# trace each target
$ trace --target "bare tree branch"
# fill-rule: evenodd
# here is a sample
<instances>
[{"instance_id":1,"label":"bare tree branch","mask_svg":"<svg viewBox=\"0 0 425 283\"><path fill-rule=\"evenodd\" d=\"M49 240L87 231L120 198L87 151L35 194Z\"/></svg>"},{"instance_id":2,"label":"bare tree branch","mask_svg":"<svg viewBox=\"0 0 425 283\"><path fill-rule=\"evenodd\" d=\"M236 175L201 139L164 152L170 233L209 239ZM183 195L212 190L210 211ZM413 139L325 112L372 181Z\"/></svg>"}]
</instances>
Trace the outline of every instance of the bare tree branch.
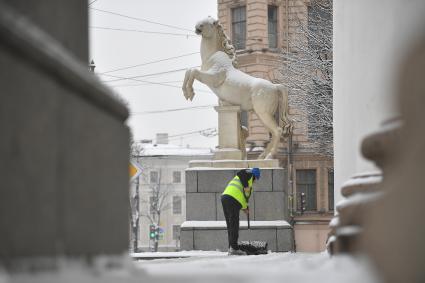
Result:
<instances>
[{"instance_id":1,"label":"bare tree branch","mask_svg":"<svg viewBox=\"0 0 425 283\"><path fill-rule=\"evenodd\" d=\"M306 13L301 18L297 15L290 20L292 26L297 26L293 36L289 38L289 50L284 50L281 56L283 63L280 72L280 82L289 88L289 98L290 106L301 110L305 115L306 122L308 127L308 137L315 145L318 152L327 156L333 156L333 107L333 91L332 74L333 64L332 38L333 28L332 17L333 11L332 0L311 0Z\"/></svg>"}]
</instances>

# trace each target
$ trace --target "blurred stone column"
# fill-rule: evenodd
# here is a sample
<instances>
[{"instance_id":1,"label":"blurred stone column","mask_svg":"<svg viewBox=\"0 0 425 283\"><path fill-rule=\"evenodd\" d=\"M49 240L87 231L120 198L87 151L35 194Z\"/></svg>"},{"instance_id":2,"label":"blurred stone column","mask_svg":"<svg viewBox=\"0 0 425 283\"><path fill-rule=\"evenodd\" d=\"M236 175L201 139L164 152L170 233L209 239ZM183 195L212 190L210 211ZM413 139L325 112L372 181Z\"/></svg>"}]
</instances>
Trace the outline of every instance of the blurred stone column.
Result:
<instances>
[{"instance_id":1,"label":"blurred stone column","mask_svg":"<svg viewBox=\"0 0 425 283\"><path fill-rule=\"evenodd\" d=\"M120 255L128 250L129 131L124 123L128 116L127 108L114 98L114 94L100 82L96 76L88 71L88 12L87 1L48 0L38 1L6 0L0 2L0 136L0 170L1 174L0 205L0 266L19 267L22 261L37 264L40 257L54 263L58 257L89 258L99 255Z\"/></svg>"}]
</instances>

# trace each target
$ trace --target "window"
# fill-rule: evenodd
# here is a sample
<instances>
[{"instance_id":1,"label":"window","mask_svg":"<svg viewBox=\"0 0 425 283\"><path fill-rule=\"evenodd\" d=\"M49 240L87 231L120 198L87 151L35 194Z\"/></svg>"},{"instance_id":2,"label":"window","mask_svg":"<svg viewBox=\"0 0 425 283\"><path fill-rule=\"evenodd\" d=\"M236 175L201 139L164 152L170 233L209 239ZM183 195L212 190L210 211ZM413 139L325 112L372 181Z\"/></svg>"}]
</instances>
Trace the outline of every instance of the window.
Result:
<instances>
[{"instance_id":1,"label":"window","mask_svg":"<svg viewBox=\"0 0 425 283\"><path fill-rule=\"evenodd\" d=\"M150 171L150 183L158 183L158 172L156 171Z\"/></svg>"},{"instance_id":2,"label":"window","mask_svg":"<svg viewBox=\"0 0 425 283\"><path fill-rule=\"evenodd\" d=\"M316 196L316 169L309 169L307 170L296 170L296 187L297 191L298 199L300 199L300 194L305 192L305 197L306 203L305 205L306 211L317 211ZM301 210L300 204L298 204L298 210Z\"/></svg>"},{"instance_id":3,"label":"window","mask_svg":"<svg viewBox=\"0 0 425 283\"><path fill-rule=\"evenodd\" d=\"M173 230L172 234L173 232L172 236L173 234L173 240L180 240L180 225L173 225Z\"/></svg>"},{"instance_id":4,"label":"window","mask_svg":"<svg viewBox=\"0 0 425 283\"><path fill-rule=\"evenodd\" d=\"M246 35L246 10L245 6L240 6L242 7L233 8L232 11L232 38L233 44L236 50L243 49L245 49Z\"/></svg>"},{"instance_id":5,"label":"window","mask_svg":"<svg viewBox=\"0 0 425 283\"><path fill-rule=\"evenodd\" d=\"M174 171L173 174L173 183L181 183L181 172L179 171Z\"/></svg>"},{"instance_id":6,"label":"window","mask_svg":"<svg viewBox=\"0 0 425 283\"><path fill-rule=\"evenodd\" d=\"M332 168L328 170L328 201L329 211L333 211L334 209L334 173L333 168Z\"/></svg>"},{"instance_id":7,"label":"window","mask_svg":"<svg viewBox=\"0 0 425 283\"><path fill-rule=\"evenodd\" d=\"M179 196L173 196L173 214L181 214L182 212L182 198Z\"/></svg>"},{"instance_id":8,"label":"window","mask_svg":"<svg viewBox=\"0 0 425 283\"><path fill-rule=\"evenodd\" d=\"M244 126L248 128L248 113L247 111L243 111L243 109L240 113L240 120L241 126Z\"/></svg>"},{"instance_id":9,"label":"window","mask_svg":"<svg viewBox=\"0 0 425 283\"><path fill-rule=\"evenodd\" d=\"M269 5L268 8L268 34L269 48L277 48L277 10L278 10L276 6L273 6Z\"/></svg>"}]
</instances>

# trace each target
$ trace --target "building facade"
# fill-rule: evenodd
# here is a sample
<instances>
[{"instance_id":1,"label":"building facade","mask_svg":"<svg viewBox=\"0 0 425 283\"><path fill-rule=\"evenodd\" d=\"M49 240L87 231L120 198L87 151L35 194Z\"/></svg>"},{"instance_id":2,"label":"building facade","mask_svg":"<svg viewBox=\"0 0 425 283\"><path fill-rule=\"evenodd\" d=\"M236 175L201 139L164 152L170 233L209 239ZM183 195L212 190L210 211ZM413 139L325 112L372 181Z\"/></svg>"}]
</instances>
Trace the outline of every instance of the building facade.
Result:
<instances>
[{"instance_id":1,"label":"building facade","mask_svg":"<svg viewBox=\"0 0 425 283\"><path fill-rule=\"evenodd\" d=\"M290 48L290 39L297 36L296 19L307 20L308 14L309 1L299 0L218 0L218 18L230 38L237 52L239 69L255 77L261 78L278 83L282 64L281 55L282 51ZM281 166L289 169L289 180L288 185L292 194L295 235L297 251L319 251L324 250L328 232L328 223L334 212L333 191L333 158L319 153L318 149L309 136L307 113L290 105L289 114L294 123L294 130L291 142L286 138L281 139L278 157ZM246 143L250 146L248 157L253 159L258 156L257 148L264 148L269 140L269 134L261 122L254 113L242 113L242 123L249 128L249 136ZM301 192L305 197L305 211L301 212Z\"/></svg>"},{"instance_id":2,"label":"building facade","mask_svg":"<svg viewBox=\"0 0 425 283\"><path fill-rule=\"evenodd\" d=\"M188 167L189 161L196 160L211 159L212 154L211 149L203 148L191 148L168 144L168 139L167 135L158 136L156 144L151 143L142 143L140 153L135 159L142 169L142 172L138 179L131 186L132 192L136 192L136 187L138 184L139 200L139 224L137 246L137 251L151 251L155 249L155 240L150 237L151 229L150 225L158 226L158 245L157 247L159 251L176 251L180 249L180 226L186 219L186 194L185 171Z\"/></svg>"}]
</instances>

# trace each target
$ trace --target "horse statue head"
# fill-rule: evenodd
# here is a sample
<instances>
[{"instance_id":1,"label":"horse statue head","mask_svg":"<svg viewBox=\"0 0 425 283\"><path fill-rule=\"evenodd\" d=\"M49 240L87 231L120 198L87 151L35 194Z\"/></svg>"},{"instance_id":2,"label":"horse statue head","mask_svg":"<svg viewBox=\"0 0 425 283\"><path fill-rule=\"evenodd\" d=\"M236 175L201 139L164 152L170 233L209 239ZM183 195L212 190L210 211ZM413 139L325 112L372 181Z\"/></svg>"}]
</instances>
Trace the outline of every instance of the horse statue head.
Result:
<instances>
[{"instance_id":1,"label":"horse statue head","mask_svg":"<svg viewBox=\"0 0 425 283\"><path fill-rule=\"evenodd\" d=\"M231 42L229 38L225 33L223 27L219 21L209 16L208 17L198 22L195 27L195 33L205 39L207 39L202 42L207 42L211 45L215 45L215 51L222 51L226 53L232 61L233 66L237 68L237 59L235 49ZM202 45L201 50L202 52Z\"/></svg>"}]
</instances>

